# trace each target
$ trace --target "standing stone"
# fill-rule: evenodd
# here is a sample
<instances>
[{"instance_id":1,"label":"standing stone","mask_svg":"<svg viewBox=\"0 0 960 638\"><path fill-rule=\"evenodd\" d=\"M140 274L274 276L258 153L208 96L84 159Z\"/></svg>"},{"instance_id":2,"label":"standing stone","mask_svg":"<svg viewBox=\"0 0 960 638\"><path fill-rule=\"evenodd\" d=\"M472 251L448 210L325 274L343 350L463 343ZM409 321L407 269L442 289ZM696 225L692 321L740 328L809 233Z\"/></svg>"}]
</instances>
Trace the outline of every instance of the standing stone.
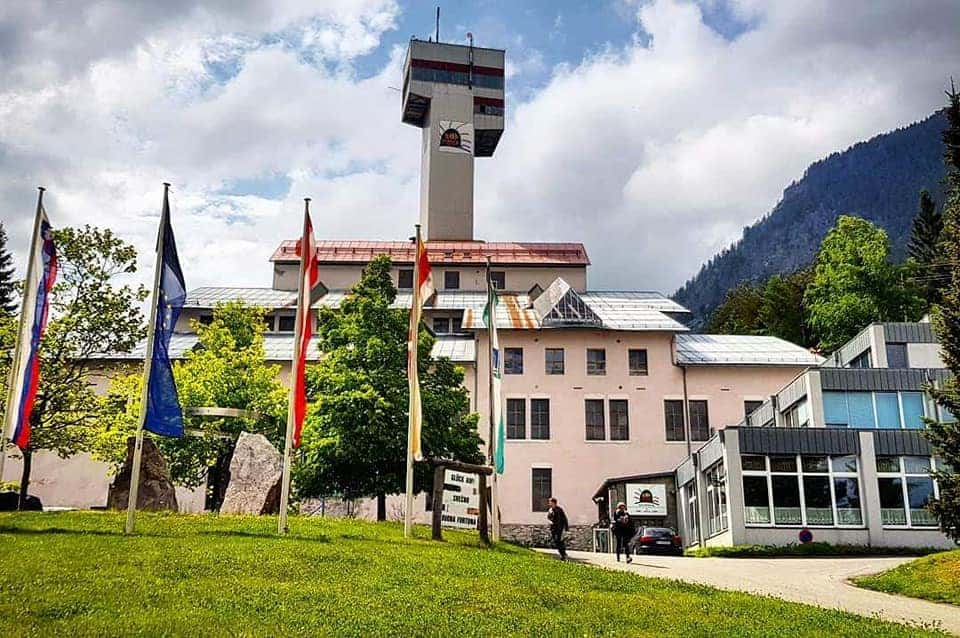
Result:
<instances>
[{"instance_id":1,"label":"standing stone","mask_svg":"<svg viewBox=\"0 0 960 638\"><path fill-rule=\"evenodd\" d=\"M230 465L230 479L220 510L221 514L273 514L279 512L279 507L282 472L282 456L264 435L243 432L238 439Z\"/></svg>"},{"instance_id":2,"label":"standing stone","mask_svg":"<svg viewBox=\"0 0 960 638\"><path fill-rule=\"evenodd\" d=\"M178 510L175 488L171 481L167 465L155 444L150 438L145 437L143 443L140 478L137 501L137 510ZM135 437L129 437L127 443L127 454L123 467L109 487L107 503L107 509L125 510L128 506L135 442Z\"/></svg>"}]
</instances>

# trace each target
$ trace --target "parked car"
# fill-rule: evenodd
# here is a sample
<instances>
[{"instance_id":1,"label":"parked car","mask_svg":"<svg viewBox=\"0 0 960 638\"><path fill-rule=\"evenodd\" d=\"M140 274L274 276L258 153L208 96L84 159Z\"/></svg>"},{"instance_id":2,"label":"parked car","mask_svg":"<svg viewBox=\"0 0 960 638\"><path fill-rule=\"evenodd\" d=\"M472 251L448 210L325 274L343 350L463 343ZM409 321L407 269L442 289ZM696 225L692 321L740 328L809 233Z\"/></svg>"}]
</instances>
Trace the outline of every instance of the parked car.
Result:
<instances>
[{"instance_id":1,"label":"parked car","mask_svg":"<svg viewBox=\"0 0 960 638\"><path fill-rule=\"evenodd\" d=\"M672 529L659 527L640 527L631 541L634 549L637 553L660 553L683 554L682 538Z\"/></svg>"}]
</instances>

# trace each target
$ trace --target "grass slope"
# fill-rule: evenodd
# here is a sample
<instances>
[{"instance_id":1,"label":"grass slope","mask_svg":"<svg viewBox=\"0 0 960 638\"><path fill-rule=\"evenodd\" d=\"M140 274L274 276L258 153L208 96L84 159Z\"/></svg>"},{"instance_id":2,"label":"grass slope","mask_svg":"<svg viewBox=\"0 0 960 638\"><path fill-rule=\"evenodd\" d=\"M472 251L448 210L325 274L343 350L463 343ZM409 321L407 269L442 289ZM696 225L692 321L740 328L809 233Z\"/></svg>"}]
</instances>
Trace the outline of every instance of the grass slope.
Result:
<instances>
[{"instance_id":1,"label":"grass slope","mask_svg":"<svg viewBox=\"0 0 960 638\"><path fill-rule=\"evenodd\" d=\"M639 577L560 561L506 544L489 551L479 547L476 535L448 533L447 543L426 541L427 528L416 530L422 538L406 541L398 525L347 521L292 518L290 536L276 539L274 518L259 518L140 514L137 537L122 537L123 516L109 513L0 514L0 634L7 635L331 635L354 636L396 635L673 636L888 636L921 635L922 631L836 612L776 600Z\"/></svg>"},{"instance_id":2,"label":"grass slope","mask_svg":"<svg viewBox=\"0 0 960 638\"><path fill-rule=\"evenodd\" d=\"M934 554L905 564L877 575L859 578L855 581L857 585L884 592L893 593L940 602L952 603L960 606L960 549Z\"/></svg>"}]
</instances>

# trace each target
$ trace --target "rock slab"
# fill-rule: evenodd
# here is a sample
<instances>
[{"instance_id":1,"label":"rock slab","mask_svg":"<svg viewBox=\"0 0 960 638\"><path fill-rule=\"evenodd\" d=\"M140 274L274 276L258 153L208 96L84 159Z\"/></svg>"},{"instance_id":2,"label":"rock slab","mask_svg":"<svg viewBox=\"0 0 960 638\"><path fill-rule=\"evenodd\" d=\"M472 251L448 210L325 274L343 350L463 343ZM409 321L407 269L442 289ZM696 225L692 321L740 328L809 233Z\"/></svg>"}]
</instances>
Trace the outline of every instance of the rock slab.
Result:
<instances>
[{"instance_id":1,"label":"rock slab","mask_svg":"<svg viewBox=\"0 0 960 638\"><path fill-rule=\"evenodd\" d=\"M175 488L171 480L166 462L151 439L144 437L143 444L140 477L137 500L137 510L167 510L178 511L178 506ZM122 468L108 489L107 508L122 510L128 506L135 442L135 437L129 437L127 443L127 452L126 459Z\"/></svg>"},{"instance_id":2,"label":"rock slab","mask_svg":"<svg viewBox=\"0 0 960 638\"><path fill-rule=\"evenodd\" d=\"M264 435L242 432L238 438L230 465L230 478L220 510L221 514L273 514L279 511L280 494L282 473L282 456Z\"/></svg>"}]
</instances>

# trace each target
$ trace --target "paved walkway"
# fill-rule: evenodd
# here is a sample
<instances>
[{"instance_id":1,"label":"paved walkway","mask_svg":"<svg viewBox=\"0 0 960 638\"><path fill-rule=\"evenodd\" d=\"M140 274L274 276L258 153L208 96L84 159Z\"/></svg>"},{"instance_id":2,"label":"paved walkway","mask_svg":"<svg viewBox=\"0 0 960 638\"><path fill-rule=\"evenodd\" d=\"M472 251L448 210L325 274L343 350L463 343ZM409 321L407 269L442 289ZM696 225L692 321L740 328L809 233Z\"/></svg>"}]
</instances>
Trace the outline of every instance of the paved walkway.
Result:
<instances>
[{"instance_id":1,"label":"paved walkway","mask_svg":"<svg viewBox=\"0 0 960 638\"><path fill-rule=\"evenodd\" d=\"M574 560L605 568L632 572L639 575L671 579L707 585L722 589L774 596L782 599L836 609L870 617L878 617L895 622L931 625L960 636L960 607L867 590L849 584L847 580L862 575L881 572L914 559L897 557L840 558L695 558L664 556L636 556L632 564L618 563L613 554L570 551L570 557Z\"/></svg>"}]
</instances>

